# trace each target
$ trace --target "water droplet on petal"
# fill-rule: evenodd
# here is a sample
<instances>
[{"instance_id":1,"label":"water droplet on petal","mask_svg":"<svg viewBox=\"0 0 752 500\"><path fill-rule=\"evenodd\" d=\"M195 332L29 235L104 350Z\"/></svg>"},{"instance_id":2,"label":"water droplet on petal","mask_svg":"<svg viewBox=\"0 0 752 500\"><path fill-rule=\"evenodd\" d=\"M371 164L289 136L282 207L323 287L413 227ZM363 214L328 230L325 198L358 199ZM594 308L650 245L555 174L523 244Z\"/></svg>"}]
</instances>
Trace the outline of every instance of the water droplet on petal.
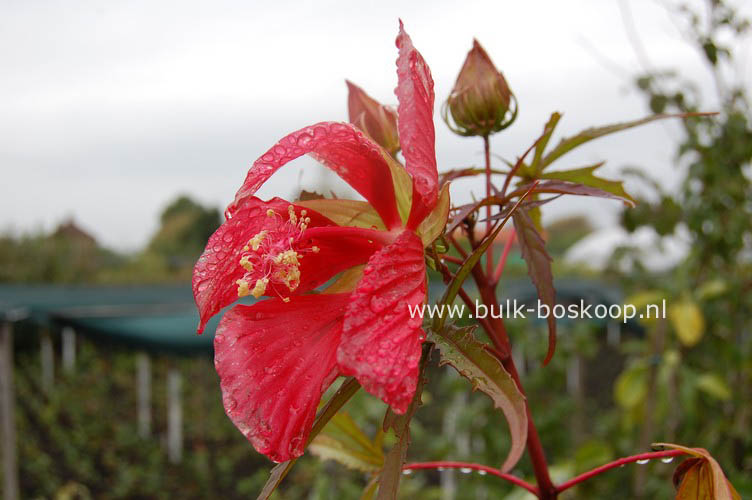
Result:
<instances>
[{"instance_id":1,"label":"water droplet on petal","mask_svg":"<svg viewBox=\"0 0 752 500\"><path fill-rule=\"evenodd\" d=\"M479 475L483 476L487 475L487 471L483 470L479 470L477 471Z\"/></svg>"},{"instance_id":2,"label":"water droplet on petal","mask_svg":"<svg viewBox=\"0 0 752 500\"><path fill-rule=\"evenodd\" d=\"M472 472L473 470L473 469L465 467L461 468L460 467L460 472L465 473L463 474L468 474Z\"/></svg>"},{"instance_id":3,"label":"water droplet on petal","mask_svg":"<svg viewBox=\"0 0 752 500\"><path fill-rule=\"evenodd\" d=\"M412 474L413 471L410 469L406 469L402 471L403 476L404 475L408 475Z\"/></svg>"},{"instance_id":4,"label":"water droplet on petal","mask_svg":"<svg viewBox=\"0 0 752 500\"><path fill-rule=\"evenodd\" d=\"M674 457L670 456L669 457L665 457L661 459L661 462L666 464L671 463L674 459Z\"/></svg>"},{"instance_id":5,"label":"water droplet on petal","mask_svg":"<svg viewBox=\"0 0 752 500\"><path fill-rule=\"evenodd\" d=\"M648 459L645 459L641 460L637 460L636 463L640 465L644 465L650 462L650 460Z\"/></svg>"}]
</instances>

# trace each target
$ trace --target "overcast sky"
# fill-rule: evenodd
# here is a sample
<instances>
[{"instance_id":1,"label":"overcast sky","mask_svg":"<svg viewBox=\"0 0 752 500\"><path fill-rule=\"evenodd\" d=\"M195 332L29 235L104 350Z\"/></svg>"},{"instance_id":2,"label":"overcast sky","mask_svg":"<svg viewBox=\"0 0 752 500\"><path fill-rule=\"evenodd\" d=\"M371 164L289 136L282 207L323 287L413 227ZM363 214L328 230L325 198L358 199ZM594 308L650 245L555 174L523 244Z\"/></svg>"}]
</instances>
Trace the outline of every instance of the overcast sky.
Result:
<instances>
[{"instance_id":1,"label":"overcast sky","mask_svg":"<svg viewBox=\"0 0 752 500\"><path fill-rule=\"evenodd\" d=\"M156 227L158 214L171 199L184 192L207 204L224 207L230 201L252 162L286 133L320 120L346 120L346 77L383 102L394 103L397 18L401 17L415 44L430 65L436 82L437 111L449 92L474 36L483 44L519 99L521 112L513 128L493 138L492 150L509 159L520 153L535 139L552 110L562 111L559 134L571 134L587 126L636 118L648 113L643 101L630 87L630 77L640 70L617 0L448 2L334 1L277 2L31 1L4 0L0 5L0 230L23 232L51 228L70 216L103 244L123 251L142 247ZM607 158L604 172L613 174L627 164L642 166L669 186L676 183L676 172L671 166L678 129L658 124L595 142L562 161L558 168L575 167ZM709 89L699 57L685 45L665 9L655 1L629 1L634 25L654 67L673 67L698 78ZM481 141L456 137L449 133L437 113L437 154L441 170L481 162ZM315 187L322 174L306 158L277 174L259 194L292 197L300 187ZM616 202L568 199L546 207L549 218L578 211L596 215L595 224L605 225L620 208ZM480 185L456 184L452 195L456 201L466 201Z\"/></svg>"}]
</instances>

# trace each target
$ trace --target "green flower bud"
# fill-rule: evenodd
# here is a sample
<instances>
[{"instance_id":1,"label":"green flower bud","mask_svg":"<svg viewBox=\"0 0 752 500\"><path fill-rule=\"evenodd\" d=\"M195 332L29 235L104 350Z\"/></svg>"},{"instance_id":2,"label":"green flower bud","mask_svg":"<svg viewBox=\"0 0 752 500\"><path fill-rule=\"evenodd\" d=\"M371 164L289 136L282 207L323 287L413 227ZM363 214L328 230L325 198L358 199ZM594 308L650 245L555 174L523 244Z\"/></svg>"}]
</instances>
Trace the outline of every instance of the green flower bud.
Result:
<instances>
[{"instance_id":1,"label":"green flower bud","mask_svg":"<svg viewBox=\"0 0 752 500\"><path fill-rule=\"evenodd\" d=\"M517 109L516 101L502 73L498 71L486 52L475 39L472 47L468 54L451 93L442 109L443 118L452 131L462 136L486 136L500 131L509 126L516 119ZM451 114L451 121L447 115Z\"/></svg>"}]
</instances>

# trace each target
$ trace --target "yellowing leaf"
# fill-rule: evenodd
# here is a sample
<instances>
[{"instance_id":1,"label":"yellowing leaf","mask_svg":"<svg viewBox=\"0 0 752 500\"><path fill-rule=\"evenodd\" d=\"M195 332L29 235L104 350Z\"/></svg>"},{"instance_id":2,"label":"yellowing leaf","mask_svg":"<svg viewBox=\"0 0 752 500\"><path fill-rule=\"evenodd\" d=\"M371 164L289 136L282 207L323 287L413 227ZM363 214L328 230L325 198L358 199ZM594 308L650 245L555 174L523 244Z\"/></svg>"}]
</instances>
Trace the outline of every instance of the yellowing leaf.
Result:
<instances>
[{"instance_id":1,"label":"yellowing leaf","mask_svg":"<svg viewBox=\"0 0 752 500\"><path fill-rule=\"evenodd\" d=\"M437 238L441 235L447 223L450 206L449 183L445 183L439 195L438 203L431 213L421 223L417 229L417 234L420 236L424 246L428 246Z\"/></svg>"},{"instance_id":2,"label":"yellowing leaf","mask_svg":"<svg viewBox=\"0 0 752 500\"><path fill-rule=\"evenodd\" d=\"M740 496L733 486L726 478L718 462L711 456L707 450L700 448L690 448L679 445L667 443L655 443L653 447L665 447L680 450L692 457L685 460L675 470L673 480L677 490L676 500L741 500Z\"/></svg>"},{"instance_id":3,"label":"yellowing leaf","mask_svg":"<svg viewBox=\"0 0 752 500\"><path fill-rule=\"evenodd\" d=\"M694 302L690 300L684 300L673 304L669 308L668 315L672 325L680 341L687 347L691 347L697 344L701 339L703 335L705 327L704 317L698 305Z\"/></svg>"},{"instance_id":4,"label":"yellowing leaf","mask_svg":"<svg viewBox=\"0 0 752 500\"><path fill-rule=\"evenodd\" d=\"M513 467L524 452L527 439L527 418L525 398L520 392L510 374L505 370L500 361L483 348L485 347L472 336L473 327L457 328L452 325L448 325L439 331L429 330L428 340L434 344L441 354L440 364L449 364L472 383L473 389L482 391L491 398L496 408L502 411L509 425L512 445L508 455L501 469L506 472Z\"/></svg>"},{"instance_id":5,"label":"yellowing leaf","mask_svg":"<svg viewBox=\"0 0 752 500\"><path fill-rule=\"evenodd\" d=\"M706 373L699 376L696 383L698 388L711 396L724 401L731 399L732 393L725 381L718 375L714 373Z\"/></svg>"},{"instance_id":6,"label":"yellowing leaf","mask_svg":"<svg viewBox=\"0 0 752 500\"><path fill-rule=\"evenodd\" d=\"M333 199L325 199L313 199L295 202L297 205L311 209L323 215L339 225L346 226L369 228L374 228L382 231L386 229L380 217L370 204L364 201Z\"/></svg>"},{"instance_id":7,"label":"yellowing leaf","mask_svg":"<svg viewBox=\"0 0 752 500\"><path fill-rule=\"evenodd\" d=\"M620 374L615 383L614 390L614 396L617 403L622 407L627 409L631 409L642 403L647 393L647 372L646 367L642 364L635 364L630 367Z\"/></svg>"},{"instance_id":8,"label":"yellowing leaf","mask_svg":"<svg viewBox=\"0 0 752 500\"><path fill-rule=\"evenodd\" d=\"M403 223L406 223L411 209L413 186L412 179L404 166L394 159L391 155L384 153L384 158L390 168L393 184L396 199L399 213Z\"/></svg>"},{"instance_id":9,"label":"yellowing leaf","mask_svg":"<svg viewBox=\"0 0 752 500\"><path fill-rule=\"evenodd\" d=\"M699 286L696 293L696 297L702 301L715 298L725 293L729 289L723 280L715 279L706 282Z\"/></svg>"},{"instance_id":10,"label":"yellowing leaf","mask_svg":"<svg viewBox=\"0 0 752 500\"><path fill-rule=\"evenodd\" d=\"M312 453L320 458L334 460L350 468L366 472L374 472L380 470L383 465L384 457L380 442L380 434L373 441L362 431L348 414L340 413L332 418L329 423L324 429L311 443L308 448Z\"/></svg>"}]
</instances>

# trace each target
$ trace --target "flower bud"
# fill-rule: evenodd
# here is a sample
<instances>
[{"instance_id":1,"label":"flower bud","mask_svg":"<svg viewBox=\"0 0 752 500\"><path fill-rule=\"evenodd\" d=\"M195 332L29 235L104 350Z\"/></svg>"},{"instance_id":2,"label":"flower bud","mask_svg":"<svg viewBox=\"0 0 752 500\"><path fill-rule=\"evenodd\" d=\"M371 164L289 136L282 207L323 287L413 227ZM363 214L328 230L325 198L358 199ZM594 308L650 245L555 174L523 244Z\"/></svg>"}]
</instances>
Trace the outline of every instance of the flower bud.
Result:
<instances>
[{"instance_id":1,"label":"flower bud","mask_svg":"<svg viewBox=\"0 0 752 500\"><path fill-rule=\"evenodd\" d=\"M486 136L504 129L515 120L517 109L516 102L503 75L496 69L488 55L478 42L474 40L473 47L468 54L451 93L444 105L442 111L444 120L455 133L465 136ZM449 121L448 113L451 113L453 124ZM510 112L510 105L515 109Z\"/></svg>"},{"instance_id":2,"label":"flower bud","mask_svg":"<svg viewBox=\"0 0 752 500\"><path fill-rule=\"evenodd\" d=\"M372 98L359 87L351 82L346 80L349 92L348 101L349 120L377 143L386 149L393 156L400 148L397 124L397 113L393 108L381 104Z\"/></svg>"}]
</instances>

